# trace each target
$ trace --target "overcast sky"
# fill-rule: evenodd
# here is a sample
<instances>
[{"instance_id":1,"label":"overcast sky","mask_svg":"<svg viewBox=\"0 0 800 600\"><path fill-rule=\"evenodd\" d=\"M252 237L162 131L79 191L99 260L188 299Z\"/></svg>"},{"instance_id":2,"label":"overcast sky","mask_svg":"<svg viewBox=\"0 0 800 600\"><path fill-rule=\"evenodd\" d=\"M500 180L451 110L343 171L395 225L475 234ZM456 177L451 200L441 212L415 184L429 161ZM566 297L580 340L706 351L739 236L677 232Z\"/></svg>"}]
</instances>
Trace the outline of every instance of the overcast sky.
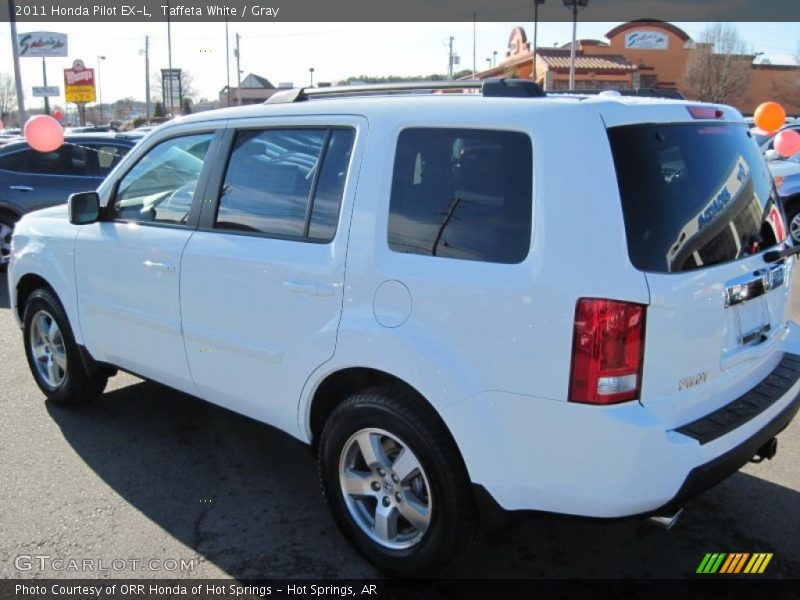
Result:
<instances>
[{"instance_id":1,"label":"overcast sky","mask_svg":"<svg viewBox=\"0 0 800 600\"><path fill-rule=\"evenodd\" d=\"M358 75L420 75L446 72L448 37L453 35L455 52L461 57L461 69L473 67L473 23L239 23L230 24L231 84L236 85L235 61L233 54L235 33L241 34L241 68L245 75L251 72L268 78L276 85L280 82L308 85L310 66L315 68L314 81L335 81ZM168 66L167 23L20 23L17 32L50 31L66 33L69 37L69 59L47 58L48 84L59 86L63 95L63 70L76 58L82 58L88 67L97 67L98 55L107 56L100 68L99 78L104 103L128 96L143 100L145 93L144 57L140 55L146 34L151 38L151 73ZM188 70L194 76L194 84L200 96L215 99L226 80L225 23L173 23L172 28L172 67ZM799 23L736 23L736 27L747 44L775 63L793 63L800 39ZM477 70L487 67L486 58L498 52L498 63L503 56L511 28L522 24L531 36L531 23L477 23ZM41 59L25 58L20 60L27 106L40 107L43 101L31 97L31 86L42 84ZM571 23L539 23L539 46L550 46L570 42ZM13 64L9 25L0 22L0 72L11 73ZM578 23L578 38L604 38L604 34L618 23ZM676 23L692 37L699 38L706 25L702 23Z\"/></svg>"}]
</instances>

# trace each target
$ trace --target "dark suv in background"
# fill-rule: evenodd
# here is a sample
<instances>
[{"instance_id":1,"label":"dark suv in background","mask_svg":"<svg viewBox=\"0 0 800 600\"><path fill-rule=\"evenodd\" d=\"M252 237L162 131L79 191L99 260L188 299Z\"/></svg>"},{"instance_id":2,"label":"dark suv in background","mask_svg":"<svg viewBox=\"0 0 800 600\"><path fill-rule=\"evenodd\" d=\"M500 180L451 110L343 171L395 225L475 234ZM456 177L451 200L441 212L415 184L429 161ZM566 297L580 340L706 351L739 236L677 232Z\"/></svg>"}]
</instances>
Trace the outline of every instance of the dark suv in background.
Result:
<instances>
[{"instance_id":1,"label":"dark suv in background","mask_svg":"<svg viewBox=\"0 0 800 600\"><path fill-rule=\"evenodd\" d=\"M56 151L44 153L33 150L23 139L0 146L0 269L4 268L8 261L14 224L25 213L42 208L65 203L71 193L95 189L119 161L135 144L137 140L111 133L69 134L65 136L65 143Z\"/></svg>"}]
</instances>

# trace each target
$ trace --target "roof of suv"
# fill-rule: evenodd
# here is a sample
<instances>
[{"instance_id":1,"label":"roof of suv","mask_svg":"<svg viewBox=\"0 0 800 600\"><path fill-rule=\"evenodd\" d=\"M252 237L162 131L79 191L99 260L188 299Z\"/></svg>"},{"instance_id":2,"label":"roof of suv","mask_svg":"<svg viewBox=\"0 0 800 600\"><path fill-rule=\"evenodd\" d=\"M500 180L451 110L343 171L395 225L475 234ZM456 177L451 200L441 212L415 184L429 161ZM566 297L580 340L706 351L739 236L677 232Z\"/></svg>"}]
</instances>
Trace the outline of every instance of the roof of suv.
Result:
<instances>
[{"instance_id":1,"label":"roof of suv","mask_svg":"<svg viewBox=\"0 0 800 600\"><path fill-rule=\"evenodd\" d=\"M268 116L315 115L363 115L367 117L391 114L426 114L455 111L469 113L478 119L483 111L494 112L530 114L532 110L545 110L562 111L566 109L590 110L602 115L608 127L646 119L668 122L682 122L691 121L693 117L687 113L686 106L704 106L713 107L723 112L719 119L739 122L743 120L740 113L732 107L671 99L628 96L586 96L553 94L542 98L516 98L486 97L473 93L459 93L429 94L397 94L324 98L300 102L273 104L260 104L226 108L189 115L174 120L171 124L189 123L220 119L238 119ZM474 112L478 106L482 112Z\"/></svg>"},{"instance_id":2,"label":"roof of suv","mask_svg":"<svg viewBox=\"0 0 800 600\"><path fill-rule=\"evenodd\" d=\"M532 110L589 110L601 115L609 126L640 122L644 119L657 122L685 122L693 119L742 121L741 114L731 107L658 97L630 96L611 91L598 94L584 95L569 93L548 95L537 85L527 80L498 78L499 79L432 82L406 82L326 88L298 88L279 92L262 104L226 108L187 116L173 120L174 125L220 119L236 119L269 116L314 115L345 115L382 116L411 114L435 117L452 111L476 122L496 108L500 114L519 113L514 117L521 117ZM711 108L710 116L701 116L695 112L687 115L686 108L699 105Z\"/></svg>"}]
</instances>

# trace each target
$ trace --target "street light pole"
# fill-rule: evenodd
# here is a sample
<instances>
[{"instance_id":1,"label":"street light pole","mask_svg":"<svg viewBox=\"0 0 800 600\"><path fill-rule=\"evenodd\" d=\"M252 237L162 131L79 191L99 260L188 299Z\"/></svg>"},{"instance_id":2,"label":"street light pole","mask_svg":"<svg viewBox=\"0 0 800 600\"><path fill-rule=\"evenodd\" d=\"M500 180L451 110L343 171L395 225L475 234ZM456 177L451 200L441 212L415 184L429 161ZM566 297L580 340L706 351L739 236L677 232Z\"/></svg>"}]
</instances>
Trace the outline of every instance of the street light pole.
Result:
<instances>
[{"instance_id":1,"label":"street light pole","mask_svg":"<svg viewBox=\"0 0 800 600\"><path fill-rule=\"evenodd\" d=\"M589 0L563 0L564 6L572 9L573 15L573 27L570 60L569 85L569 89L571 90L575 88L575 71L576 51L577 23L578 9L586 7Z\"/></svg>"},{"instance_id":2,"label":"street light pole","mask_svg":"<svg viewBox=\"0 0 800 600\"><path fill-rule=\"evenodd\" d=\"M225 35L226 57L226 98L227 96L226 106L230 106L231 102L230 89L230 63L229 34L229 25L227 15L225 18Z\"/></svg>"},{"instance_id":3,"label":"street light pole","mask_svg":"<svg viewBox=\"0 0 800 600\"><path fill-rule=\"evenodd\" d=\"M534 27L533 34L532 57L532 81L536 82L538 78L536 58L537 48L538 26L538 8L540 4L544 4L545 0L534 0Z\"/></svg>"},{"instance_id":4,"label":"street light pole","mask_svg":"<svg viewBox=\"0 0 800 600\"><path fill-rule=\"evenodd\" d=\"M105 60L107 56L98 55L97 58L98 78L97 76L98 88L99 106L101 126L104 124L103 108L102 93L102 87L100 75L100 65L101 61Z\"/></svg>"},{"instance_id":5,"label":"street light pole","mask_svg":"<svg viewBox=\"0 0 800 600\"><path fill-rule=\"evenodd\" d=\"M19 59L18 39L15 18L15 8L13 0L8 0L8 5L10 24L10 29L14 68L15 75L16 95L19 125L21 129L25 125L26 119L26 115Z\"/></svg>"},{"instance_id":6,"label":"street light pole","mask_svg":"<svg viewBox=\"0 0 800 600\"><path fill-rule=\"evenodd\" d=\"M145 57L146 93L146 121L149 126L151 119L151 109L150 86L149 53L149 36L145 36Z\"/></svg>"}]
</instances>

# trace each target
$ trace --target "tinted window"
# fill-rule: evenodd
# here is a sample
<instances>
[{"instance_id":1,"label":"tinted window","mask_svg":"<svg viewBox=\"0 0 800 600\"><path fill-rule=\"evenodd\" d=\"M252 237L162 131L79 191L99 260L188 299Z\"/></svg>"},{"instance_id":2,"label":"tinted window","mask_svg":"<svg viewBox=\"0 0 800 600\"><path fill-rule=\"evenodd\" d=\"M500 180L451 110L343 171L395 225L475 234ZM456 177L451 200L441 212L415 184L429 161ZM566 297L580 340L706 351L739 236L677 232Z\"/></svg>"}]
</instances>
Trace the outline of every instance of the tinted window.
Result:
<instances>
[{"instance_id":1,"label":"tinted window","mask_svg":"<svg viewBox=\"0 0 800 600\"><path fill-rule=\"evenodd\" d=\"M124 155L129 151L129 147L107 144L109 145L92 145L97 154L98 174L101 177L105 177L119 162Z\"/></svg>"},{"instance_id":2,"label":"tinted window","mask_svg":"<svg viewBox=\"0 0 800 600\"><path fill-rule=\"evenodd\" d=\"M5 170L14 171L18 170L24 153L19 151L15 151L0 155L0 170Z\"/></svg>"},{"instance_id":3,"label":"tinted window","mask_svg":"<svg viewBox=\"0 0 800 600\"><path fill-rule=\"evenodd\" d=\"M510 132L455 129L406 129L399 136L391 195L388 234L389 245L392 251L500 263L519 263L527 256L530 244L532 205L532 149L529 137L522 133Z\"/></svg>"},{"instance_id":4,"label":"tinted window","mask_svg":"<svg viewBox=\"0 0 800 600\"><path fill-rule=\"evenodd\" d=\"M185 223L188 216L195 190L212 137L210 133L174 138L163 142L148 151L122 179L118 185L116 197L109 214L111 218L144 222Z\"/></svg>"},{"instance_id":5,"label":"tinted window","mask_svg":"<svg viewBox=\"0 0 800 600\"><path fill-rule=\"evenodd\" d=\"M748 136L745 126L727 124L681 124L677 125L647 125L612 128L609 133L621 195L629 253L632 263L639 269L658 272L679 272L727 262L774 245L786 237L781 210L774 195L771 177L758 148Z\"/></svg>"},{"instance_id":6,"label":"tinted window","mask_svg":"<svg viewBox=\"0 0 800 600\"><path fill-rule=\"evenodd\" d=\"M23 172L53 175L88 176L89 170L86 153L86 149L80 146L65 143L58 150L46 153L30 150L26 152L27 157L22 167Z\"/></svg>"},{"instance_id":7,"label":"tinted window","mask_svg":"<svg viewBox=\"0 0 800 600\"><path fill-rule=\"evenodd\" d=\"M315 195L314 195L308 234L310 238L329 241L333 239L338 222L341 202L353 145L354 130L332 130L329 143L324 157Z\"/></svg>"},{"instance_id":8,"label":"tinted window","mask_svg":"<svg viewBox=\"0 0 800 600\"><path fill-rule=\"evenodd\" d=\"M221 193L216 223L216 228L290 237L306 237L326 241L332 239L338 220L338 215L353 139L353 130L302 129L245 131L237 134Z\"/></svg>"}]
</instances>

